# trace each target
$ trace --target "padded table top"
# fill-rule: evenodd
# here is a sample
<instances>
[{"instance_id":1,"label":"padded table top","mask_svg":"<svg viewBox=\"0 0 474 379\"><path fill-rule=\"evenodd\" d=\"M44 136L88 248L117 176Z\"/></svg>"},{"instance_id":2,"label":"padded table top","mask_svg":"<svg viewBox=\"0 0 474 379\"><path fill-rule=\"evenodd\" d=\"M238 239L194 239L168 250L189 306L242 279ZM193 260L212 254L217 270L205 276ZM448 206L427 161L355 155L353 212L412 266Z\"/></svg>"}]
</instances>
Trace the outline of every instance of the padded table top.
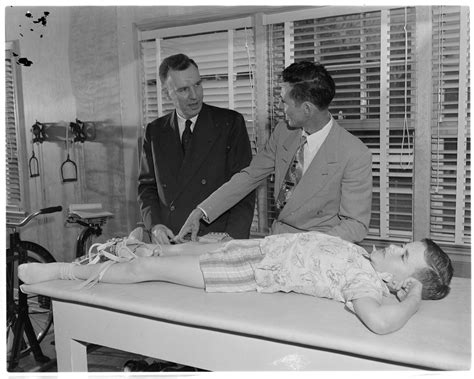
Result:
<instances>
[{"instance_id":1,"label":"padded table top","mask_svg":"<svg viewBox=\"0 0 474 379\"><path fill-rule=\"evenodd\" d=\"M135 284L100 284L88 289L75 290L79 282L58 280L23 286L24 292L46 295L58 300L114 310L199 327L221 330L226 333L241 333L257 337L267 338L292 344L301 344L317 348L335 350L344 353L426 368L453 370L465 370L471 367L471 283L469 279L453 278L451 293L443 300L423 302L419 310L402 329L392 334L380 336L369 331L342 303L294 293L261 294L254 292L225 294L207 293L203 290L168 283L154 282Z\"/></svg>"}]
</instances>

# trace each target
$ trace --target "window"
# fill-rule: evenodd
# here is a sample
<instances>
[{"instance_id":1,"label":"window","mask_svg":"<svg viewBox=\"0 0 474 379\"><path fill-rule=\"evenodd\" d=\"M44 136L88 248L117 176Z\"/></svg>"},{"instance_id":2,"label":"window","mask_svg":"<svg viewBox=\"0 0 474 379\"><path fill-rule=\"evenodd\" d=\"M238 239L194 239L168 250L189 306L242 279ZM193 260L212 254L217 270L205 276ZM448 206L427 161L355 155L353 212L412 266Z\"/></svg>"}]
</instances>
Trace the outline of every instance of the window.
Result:
<instances>
[{"instance_id":1,"label":"window","mask_svg":"<svg viewBox=\"0 0 474 379\"><path fill-rule=\"evenodd\" d=\"M471 232L470 167L470 117L469 24L467 7L433 7L433 91L432 95L433 101L431 173L431 189L430 200L431 208L430 231L433 238L446 243L458 245L470 245Z\"/></svg>"},{"instance_id":2,"label":"window","mask_svg":"<svg viewBox=\"0 0 474 379\"><path fill-rule=\"evenodd\" d=\"M412 235L413 139L415 121L413 89L415 73L413 54L415 14L415 8L406 8L339 15L272 24L268 25L270 66L270 92L274 98L278 92L278 76L284 67L293 62L304 60L320 61L332 75L336 83L336 95L329 110L339 124L360 138L372 150L374 188L370 235L379 238L407 238ZM282 111L274 102L270 116L273 128L282 116Z\"/></svg>"},{"instance_id":3,"label":"window","mask_svg":"<svg viewBox=\"0 0 474 379\"><path fill-rule=\"evenodd\" d=\"M251 144L253 154L256 154L255 108L254 89L254 75L255 63L254 34L248 18L242 21L237 21L233 23L236 27L220 30L218 23L214 25L205 24L210 30L203 33L196 33L194 28L187 33L185 28L180 28L175 31L180 33L176 36L173 30L156 30L152 38L147 38L145 32L140 42L142 67L143 128L150 122L174 109L173 105L167 97L161 86L158 74L158 67L162 60L168 56L179 53L184 53L193 59L198 65L203 82L204 96L205 102L215 106L233 109L241 113L244 117ZM258 232L258 215L256 210L251 232Z\"/></svg>"},{"instance_id":4,"label":"window","mask_svg":"<svg viewBox=\"0 0 474 379\"><path fill-rule=\"evenodd\" d=\"M20 71L17 67L13 54L13 43L7 43L5 53L5 123L6 173L6 199L7 211L12 212L21 212L27 208L25 193L27 182L24 178L23 162L24 156L21 141L24 141L21 124L22 116L22 108L21 98L18 94L20 79Z\"/></svg>"},{"instance_id":5,"label":"window","mask_svg":"<svg viewBox=\"0 0 474 379\"><path fill-rule=\"evenodd\" d=\"M203 80L203 86L206 102L216 106L234 109L243 114L246 121L249 134L255 142L254 124L253 83L254 58L253 33L251 27L242 29L219 31L210 33L171 37L142 42L142 51L143 61L148 63L144 68L144 73L147 80L146 91L144 99L148 99L146 106L146 117L145 124L165 114L174 109L173 105L165 95L157 76L158 64L168 56L179 53L183 53L193 58L199 67L200 73Z\"/></svg>"},{"instance_id":6,"label":"window","mask_svg":"<svg viewBox=\"0 0 474 379\"><path fill-rule=\"evenodd\" d=\"M255 125L253 113L267 113L271 131L284 116L278 102L280 73L292 62L308 59L322 62L336 80L336 95L329 109L339 124L361 139L372 151L374 187L369 239L406 241L422 234L442 243L443 247L470 248L470 100L469 8L456 6L410 7L341 7L325 6L289 12L267 14L226 27L188 26L194 32L186 34L183 28L152 38L142 38L142 52L149 48L152 53L143 53L144 75L147 79L144 86L144 119L150 121L170 107L157 94L156 82L157 72L156 63L178 43L201 60L199 64L206 79L206 100L241 111L245 114L250 136L264 135L268 125ZM266 47L263 52L268 64L257 66L231 63L231 52L245 51L253 63L253 38ZM270 226L274 218L273 184L270 177L263 199L268 210L259 215ZM254 71L258 80L256 86L267 89L268 103L261 101L255 107L253 88ZM419 57L420 46L425 46L431 40L430 54ZM427 203L413 204L421 193ZM421 149L426 158L421 160L413 155ZM259 32L263 27L266 32L253 34L251 26ZM431 70L433 78L425 77L426 70ZM420 174L431 178L420 180ZM423 18L423 25L416 21Z\"/></svg>"}]
</instances>

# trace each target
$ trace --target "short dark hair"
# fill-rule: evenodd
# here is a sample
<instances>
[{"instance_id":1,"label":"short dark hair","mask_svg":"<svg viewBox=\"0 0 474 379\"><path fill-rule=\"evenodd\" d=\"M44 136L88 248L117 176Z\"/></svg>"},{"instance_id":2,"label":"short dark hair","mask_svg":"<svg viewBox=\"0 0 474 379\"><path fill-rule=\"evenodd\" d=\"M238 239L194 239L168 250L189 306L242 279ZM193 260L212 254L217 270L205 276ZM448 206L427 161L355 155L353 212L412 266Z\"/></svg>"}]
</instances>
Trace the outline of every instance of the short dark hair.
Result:
<instances>
[{"instance_id":1,"label":"short dark hair","mask_svg":"<svg viewBox=\"0 0 474 379\"><path fill-rule=\"evenodd\" d=\"M427 300L436 300L444 298L451 291L449 286L453 273L453 269L451 261L448 255L433 241L430 239L426 238L420 241L426 246L425 255L425 260L429 268L424 268L416 271L414 277L421 282L423 286L422 293L422 299Z\"/></svg>"},{"instance_id":2,"label":"short dark hair","mask_svg":"<svg viewBox=\"0 0 474 379\"><path fill-rule=\"evenodd\" d=\"M320 109L327 109L335 95L335 82L323 65L317 62L305 61L300 61L292 64L283 70L282 75L282 81L293 85L289 95L298 105L305 101L309 101L315 105Z\"/></svg>"},{"instance_id":3,"label":"short dark hair","mask_svg":"<svg viewBox=\"0 0 474 379\"><path fill-rule=\"evenodd\" d=\"M168 57L164 59L160 65L159 70L159 75L161 83L165 82L168 76L169 70L180 71L186 70L190 65L194 65L197 69L198 67L194 60L190 58L184 54L176 54Z\"/></svg>"}]
</instances>

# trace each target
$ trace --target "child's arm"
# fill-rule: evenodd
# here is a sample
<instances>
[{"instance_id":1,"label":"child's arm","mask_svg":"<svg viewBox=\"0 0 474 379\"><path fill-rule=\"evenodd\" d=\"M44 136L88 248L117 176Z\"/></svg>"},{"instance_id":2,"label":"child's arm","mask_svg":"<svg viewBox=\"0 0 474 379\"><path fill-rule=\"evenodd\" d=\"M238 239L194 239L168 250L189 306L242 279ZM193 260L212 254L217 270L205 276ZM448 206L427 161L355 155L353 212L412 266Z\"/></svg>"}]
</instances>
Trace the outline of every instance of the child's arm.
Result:
<instances>
[{"instance_id":1,"label":"child's arm","mask_svg":"<svg viewBox=\"0 0 474 379\"><path fill-rule=\"evenodd\" d=\"M422 284L417 280L413 278L406 279L401 287L405 290L406 294L402 301L396 304L388 304L384 305L380 304L373 298L366 297L353 300L353 304L355 312L360 319L369 329L378 334L385 334L393 332L403 327L408 320L415 314L418 309L421 302L421 298Z\"/></svg>"}]
</instances>

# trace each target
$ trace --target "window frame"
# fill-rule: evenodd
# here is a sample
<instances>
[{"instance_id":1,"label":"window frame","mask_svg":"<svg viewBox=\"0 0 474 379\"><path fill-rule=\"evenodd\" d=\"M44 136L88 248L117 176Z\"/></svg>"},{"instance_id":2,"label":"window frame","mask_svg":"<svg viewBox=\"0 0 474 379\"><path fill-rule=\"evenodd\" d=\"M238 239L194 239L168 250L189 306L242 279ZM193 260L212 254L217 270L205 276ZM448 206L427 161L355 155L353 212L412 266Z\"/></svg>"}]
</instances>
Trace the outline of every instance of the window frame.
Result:
<instances>
[{"instance_id":1,"label":"window frame","mask_svg":"<svg viewBox=\"0 0 474 379\"><path fill-rule=\"evenodd\" d=\"M348 130L374 129L379 132L379 145L387 146L376 162L380 167L379 173L380 181L380 190L374 187L376 196L380 201L380 209L387 210L378 212L373 208L373 212L379 213L379 226L371 231L369 238L380 240L394 240L405 241L413 235L413 230L398 230L389 226L389 222L401 224L396 218L409 216L413 226L413 205L410 214L396 215L389 219L387 211L390 207L400 201L406 202L406 198L413 203L414 189L412 184L408 192L402 188L391 188L389 184L389 178L402 178L404 175L397 172L394 161L399 156L393 148L388 147L392 140L398 138L396 130L402 130L404 124L403 120L392 111L393 105L388 101L395 88L391 87L393 73L392 68L403 64L404 59L389 59L386 54L380 54L377 64L379 68L380 82L379 96L380 100L380 116L376 118L366 118L361 112L361 119L338 120L342 127L349 126ZM396 40L398 31L391 32L389 20L393 17L400 17L400 6L397 7L345 7L339 12L332 7L326 9L318 8L303 13L299 11L284 14L289 18L282 18L274 15L267 18L267 22L271 20L279 21L286 20L277 24L268 24L269 27L278 26L277 30L283 34L283 45L278 52L278 61L282 61L281 52L283 55L285 67L297 58L297 45L301 43L306 44L307 40L315 43L314 52L319 48L315 38L318 25L310 22L306 28L304 21L313 19L342 18L353 15L358 17L348 17L348 20L340 20L336 22L361 22L361 30L366 29L365 20L379 20L379 36L378 41L380 45L379 52L388 51L391 47L389 43L389 36L394 35ZM409 112L413 116L408 118L407 129L412 133L417 115L413 109ZM416 66L413 61L414 51L408 53L407 60L408 64ZM346 66L343 61L342 66L331 64L325 65L331 72L331 67L340 67L347 71ZM307 28L315 28L313 38L309 38L310 32ZM413 46L417 40L413 35L409 40ZM295 41L301 35L308 36L308 39ZM412 99L411 107L417 109ZM366 66L360 62L361 70ZM351 67L359 67L351 63ZM332 115L338 119L338 114ZM409 97L414 98L413 92ZM297 31L302 30L303 35ZM320 60L324 65L324 59ZM415 71L411 69L407 73ZM409 81L414 82L413 77ZM274 33L272 28L270 34ZM412 50L416 49L411 45ZM365 46L362 41L361 46Z\"/></svg>"},{"instance_id":2,"label":"window frame","mask_svg":"<svg viewBox=\"0 0 474 379\"><path fill-rule=\"evenodd\" d=\"M161 96L162 88L158 73L158 66L162 59L160 41L166 38L170 38L187 35L212 33L213 32L224 31L241 28L252 28L252 17L248 16L229 20L199 23L188 25L162 28L158 28L150 30L148 25L146 30L141 30L139 25L138 27L137 37L138 45L144 41L150 41L155 40L156 48L156 78L157 109L158 117L163 116L163 106ZM149 120L145 118L143 110L140 114L142 128L144 128ZM146 100L143 95L143 91L140 91L140 103L143 105ZM142 72L139 77L142 78Z\"/></svg>"},{"instance_id":3,"label":"window frame","mask_svg":"<svg viewBox=\"0 0 474 379\"><path fill-rule=\"evenodd\" d=\"M425 96L432 93L432 15L433 7L416 7L415 35L415 82L415 101L414 120L416 120L416 130L414 142L414 163L413 200L412 210L413 226L412 234L413 239L430 238L430 196L426 195L430 193L431 144L431 118L433 103L431 96ZM279 23L284 23L287 30L291 30L292 22L306 19L348 15L354 13L363 13L375 11L386 13L393 9L405 8L401 6L377 7L325 7L266 15L263 22L268 25ZM456 252L457 257L469 255L470 246L466 242L460 246L461 239L457 237L455 243L444 243L444 241L438 241L447 251ZM464 184L461 179L464 175L457 175L457 192L463 194ZM390 239L381 237L375 239L369 235L364 242L385 242ZM464 211L462 205L457 202L456 213L460 217ZM463 52L467 51L466 35L461 40ZM458 137L458 143L460 143L459 136L465 132L459 120ZM291 62L285 53L285 66ZM459 103L460 108L466 101L460 98ZM285 51L290 51L290 47L285 45ZM467 23L461 21L461 28ZM462 13L460 17L466 17ZM459 115L463 111L458 111ZM460 226L456 224L458 230ZM467 66L468 62L463 63Z\"/></svg>"}]
</instances>

